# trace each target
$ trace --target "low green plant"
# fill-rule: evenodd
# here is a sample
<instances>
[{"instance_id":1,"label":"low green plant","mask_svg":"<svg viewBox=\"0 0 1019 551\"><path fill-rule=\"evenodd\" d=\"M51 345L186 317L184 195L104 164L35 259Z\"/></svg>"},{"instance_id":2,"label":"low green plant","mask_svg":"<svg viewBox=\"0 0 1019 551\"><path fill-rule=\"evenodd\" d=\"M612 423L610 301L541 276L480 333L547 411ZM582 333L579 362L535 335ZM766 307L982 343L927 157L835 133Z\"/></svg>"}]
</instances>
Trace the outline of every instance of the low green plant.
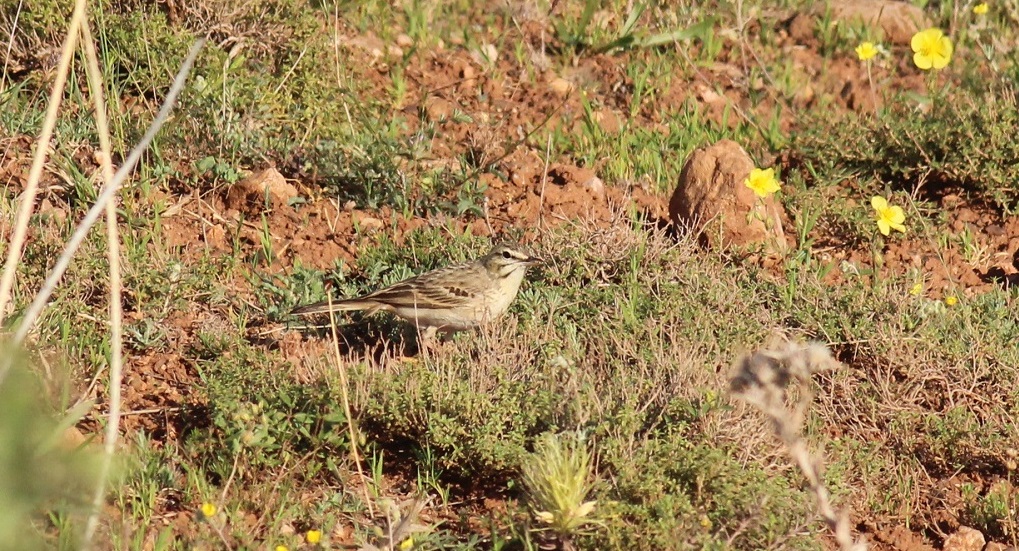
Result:
<instances>
[{"instance_id":1,"label":"low green plant","mask_svg":"<svg viewBox=\"0 0 1019 551\"><path fill-rule=\"evenodd\" d=\"M880 116L851 116L836 124L826 121L806 125L807 131L796 137L793 147L801 151L806 159L863 174L875 174L877 182L890 182L894 190L937 193L947 188L963 189L984 201L995 203L1006 210L1014 210L1019 204L1019 186L1006 168L1019 162L1019 147L1013 139L1019 128L1015 90L1005 89L976 95L959 92L931 103L929 113L918 114L908 101L897 101ZM874 187L863 190L870 195L881 190Z\"/></svg>"},{"instance_id":2,"label":"low green plant","mask_svg":"<svg viewBox=\"0 0 1019 551\"><path fill-rule=\"evenodd\" d=\"M99 458L88 445L67 442L65 431L81 420L92 404L84 402L64 413L55 411L54 405L44 398L49 394L22 352L0 342L0 357L3 361L0 385L0 511L0 549L42 548L45 541L52 545L55 538L67 545L73 544L76 527L72 519L88 511L98 477Z\"/></svg>"},{"instance_id":3,"label":"low green plant","mask_svg":"<svg viewBox=\"0 0 1019 551\"><path fill-rule=\"evenodd\" d=\"M566 434L553 434L549 433L538 439L534 452L524 459L521 466L521 477L534 515L540 525L552 531L561 538L569 539L589 531L601 523L596 512L597 501L589 499L595 484L591 454L586 440L580 433Z\"/></svg>"}]
</instances>

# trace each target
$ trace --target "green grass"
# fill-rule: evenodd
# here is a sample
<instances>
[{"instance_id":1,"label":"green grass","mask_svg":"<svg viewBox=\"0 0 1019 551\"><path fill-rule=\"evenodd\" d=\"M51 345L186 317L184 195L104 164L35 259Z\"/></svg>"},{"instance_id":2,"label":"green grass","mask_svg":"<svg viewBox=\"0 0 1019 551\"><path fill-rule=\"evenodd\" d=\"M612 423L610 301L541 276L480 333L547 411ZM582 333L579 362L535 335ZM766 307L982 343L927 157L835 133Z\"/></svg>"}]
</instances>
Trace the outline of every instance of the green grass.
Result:
<instances>
[{"instance_id":1,"label":"green grass","mask_svg":"<svg viewBox=\"0 0 1019 551\"><path fill-rule=\"evenodd\" d=\"M930 12L957 40L956 57L944 75L888 81L911 70L908 51L895 46L876 83L887 107L875 113L849 113L822 83L815 104L798 105L797 93L849 59L858 40L876 38L875 30L818 21L819 76L792 60L781 23L800 5L674 7L616 1L519 4L481 11L468 2L267 2L256 9L233 0L189 6L174 16L162 8L103 1L90 9L111 104L115 151L123 155L144 130L194 36L214 29L173 118L155 141L118 206L124 257L127 365L149 378L145 385L178 393L175 407L138 399L122 444L97 539L102 547L126 549L261 548L305 548L309 529L323 532L322 548L385 544L407 516L415 549L534 549L551 544L584 549L815 549L832 544L807 492L765 419L727 394L729 371L742 354L785 338L825 342L843 367L815 376L803 436L825 461L824 479L837 505L868 526L906 526L936 544L942 530L943 487L957 487L959 521L1002 543L1015 544L1018 371L1016 292L997 287L973 296L951 281L914 295L909 290L954 253L975 264L994 255L979 229L952 227L941 198L954 194L1006 221L1015 208L1014 52L980 50L994 32L1014 37L1001 13L987 20ZM736 140L763 166L778 167L796 246L769 268L742 251L708 251L621 206L611 224L577 220L539 227L492 213L505 238L525 241L550 262L530 276L509 314L497 327L459 335L408 360L415 332L387 314L339 316L340 359L333 354L330 330L293 320L288 311L309 301L362 294L432 268L473 258L488 248L484 197L541 191L512 184L502 156L520 150L541 160L592 168L610 189L642 187L667 199L690 151L722 139ZM58 434L60 419L99 434L106 424L105 375L99 374L98 405L86 413L69 408L108 361L106 236L93 229L40 322L29 358L47 386L47 404L1 399L0 441L25 442L25 448L2 459L32 490L11 494L16 480L0 480L0 496L16 496L19 514L0 526L1 539L77 549L93 459L73 461L29 438ZM35 215L16 284L12 328L97 190L91 156L96 138L87 88L79 71L71 77L43 189L55 211ZM65 7L43 3L21 17L11 50L20 67L0 94L0 148L13 176L27 171L28 153L17 138L38 133L50 81L32 52L61 39ZM542 522L535 473L576 459L580 445L590 456L578 502L593 501L587 525ZM223 201L224 189L264 166L273 166L299 186L303 205L264 205L253 215ZM311 228L323 216L339 229L315 235L354 252L352 262L294 254L295 236L274 227ZM908 233L878 236L869 202L874 194L906 208ZM228 248L216 251L197 242L171 246L176 230L196 239L215 225L226 231ZM12 221L21 180L6 175L0 218ZM424 101L431 96L452 100L457 108L446 120L430 120ZM567 103L548 89L548 78L566 75L580 88ZM746 100L717 110L701 99L701 89ZM350 206L382 220L381 230L350 224ZM0 386L0 395L36 384L21 370ZM451 69L457 61L473 64L475 85ZM619 132L601 126L604 112L618 117ZM907 243L923 263L895 256ZM0 0L0 13L13 13L17 3ZM208 519L198 509L206 502L218 508ZM357 432L348 430L347 397ZM414 499L430 499L417 514Z\"/></svg>"}]
</instances>

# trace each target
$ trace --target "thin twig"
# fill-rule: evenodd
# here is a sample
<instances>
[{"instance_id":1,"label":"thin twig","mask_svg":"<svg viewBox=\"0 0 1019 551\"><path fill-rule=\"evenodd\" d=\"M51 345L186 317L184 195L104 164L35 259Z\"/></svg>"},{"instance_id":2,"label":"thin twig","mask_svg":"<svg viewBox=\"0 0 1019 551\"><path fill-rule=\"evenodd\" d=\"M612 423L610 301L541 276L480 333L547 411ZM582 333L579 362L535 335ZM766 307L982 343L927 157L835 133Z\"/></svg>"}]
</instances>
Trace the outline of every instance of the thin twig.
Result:
<instances>
[{"instance_id":1,"label":"thin twig","mask_svg":"<svg viewBox=\"0 0 1019 551\"><path fill-rule=\"evenodd\" d=\"M365 501L369 511L369 516L374 516L374 512L371 499L366 486L363 483L367 478L363 471L357 442L357 437L348 395L348 381L345 364L340 354L335 313L332 304L331 294L326 294L329 305L330 324L333 348L338 371L341 379L341 396L349 432L351 452L358 473L361 478Z\"/></svg>"},{"instance_id":2,"label":"thin twig","mask_svg":"<svg viewBox=\"0 0 1019 551\"><path fill-rule=\"evenodd\" d=\"M543 221L543 207L545 191L548 175L549 161L551 150L551 134L549 134L547 138L546 150L545 154L544 165L540 190L538 212L538 227L539 233L542 229Z\"/></svg>"},{"instance_id":3,"label":"thin twig","mask_svg":"<svg viewBox=\"0 0 1019 551\"><path fill-rule=\"evenodd\" d=\"M805 412L812 398L809 388L811 374L827 369L838 365L826 347L819 344L797 345L791 343L781 349L759 351L740 360L738 369L731 381L731 389L735 395L758 409L770 418L774 432L785 445L790 456L801 470L813 493L818 510L842 551L867 551L866 542L853 540L848 514L836 512L831 502L830 495L823 482L821 458L811 454L805 441L800 433ZM785 408L787 386L798 383L805 386L794 410L790 411Z\"/></svg>"},{"instance_id":4,"label":"thin twig","mask_svg":"<svg viewBox=\"0 0 1019 551\"><path fill-rule=\"evenodd\" d=\"M39 137L26 185L21 197L15 225L9 244L8 254L0 281L0 323L2 323L11 294L17 266L20 261L27 234L28 227L46 158L46 154L55 126L69 70L69 65L79 37L78 29L84 16L86 0L76 0L68 28L68 32L64 40L55 78L48 101L46 114ZM0 368L0 383L2 383L10 362L6 360Z\"/></svg>"},{"instance_id":5,"label":"thin twig","mask_svg":"<svg viewBox=\"0 0 1019 551\"><path fill-rule=\"evenodd\" d=\"M230 474L221 492L220 501L221 504L225 504L228 491L236 475L240 459L245 449L241 448L235 455Z\"/></svg>"},{"instance_id":6,"label":"thin twig","mask_svg":"<svg viewBox=\"0 0 1019 551\"><path fill-rule=\"evenodd\" d=\"M8 67L13 47L14 37L18 27L18 23L23 6L25 0L19 0L18 6L15 12L14 19L12 23L11 30L8 39L8 45L4 61L2 75L0 75L0 90L5 90L7 81L8 71Z\"/></svg>"},{"instance_id":7,"label":"thin twig","mask_svg":"<svg viewBox=\"0 0 1019 551\"><path fill-rule=\"evenodd\" d=\"M93 497L92 508L86 526L81 548L88 549L98 526L99 516L111 465L119 434L121 403L121 388L123 376L123 326L122 289L120 258L120 246L114 201L107 201L106 206L110 298L111 348L110 355L109 414L104 442L104 457ZM114 174L111 162L112 150L103 87L103 81L96 50L87 19L83 19L80 26L81 38L86 54L85 68L95 107L95 116L102 157L100 161L104 186L111 187Z\"/></svg>"}]
</instances>

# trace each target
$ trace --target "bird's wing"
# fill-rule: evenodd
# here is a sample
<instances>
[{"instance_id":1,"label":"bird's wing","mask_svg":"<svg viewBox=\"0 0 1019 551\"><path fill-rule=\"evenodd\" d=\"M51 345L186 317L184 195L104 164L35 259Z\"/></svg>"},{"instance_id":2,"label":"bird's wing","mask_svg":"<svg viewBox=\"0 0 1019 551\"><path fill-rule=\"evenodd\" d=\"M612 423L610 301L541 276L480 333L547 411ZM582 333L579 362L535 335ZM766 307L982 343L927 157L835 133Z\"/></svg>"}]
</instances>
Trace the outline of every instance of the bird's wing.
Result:
<instances>
[{"instance_id":1,"label":"bird's wing","mask_svg":"<svg viewBox=\"0 0 1019 551\"><path fill-rule=\"evenodd\" d=\"M464 278L465 266L456 266L437 270L398 283L365 296L363 300L370 300L396 307L437 308L457 308L472 300L481 292L477 285L471 285L470 280Z\"/></svg>"}]
</instances>

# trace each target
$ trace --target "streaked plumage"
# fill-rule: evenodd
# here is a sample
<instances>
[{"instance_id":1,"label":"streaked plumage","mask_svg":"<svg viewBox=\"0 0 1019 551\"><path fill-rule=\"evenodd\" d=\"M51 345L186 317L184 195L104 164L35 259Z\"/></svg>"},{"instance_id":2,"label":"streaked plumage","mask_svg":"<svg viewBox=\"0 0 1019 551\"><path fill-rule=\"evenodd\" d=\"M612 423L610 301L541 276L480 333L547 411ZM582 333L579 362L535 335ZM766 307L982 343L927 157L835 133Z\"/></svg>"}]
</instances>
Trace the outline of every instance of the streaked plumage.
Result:
<instances>
[{"instance_id":1,"label":"streaked plumage","mask_svg":"<svg viewBox=\"0 0 1019 551\"><path fill-rule=\"evenodd\" d=\"M497 245L487 254L477 260L424 273L361 297L331 302L321 302L297 308L291 313L299 315L361 310L369 314L382 310L391 312L410 321L420 328L447 331L458 331L473 328L484 322L495 320L505 313L516 296L528 267L542 261L507 245Z\"/></svg>"}]
</instances>

